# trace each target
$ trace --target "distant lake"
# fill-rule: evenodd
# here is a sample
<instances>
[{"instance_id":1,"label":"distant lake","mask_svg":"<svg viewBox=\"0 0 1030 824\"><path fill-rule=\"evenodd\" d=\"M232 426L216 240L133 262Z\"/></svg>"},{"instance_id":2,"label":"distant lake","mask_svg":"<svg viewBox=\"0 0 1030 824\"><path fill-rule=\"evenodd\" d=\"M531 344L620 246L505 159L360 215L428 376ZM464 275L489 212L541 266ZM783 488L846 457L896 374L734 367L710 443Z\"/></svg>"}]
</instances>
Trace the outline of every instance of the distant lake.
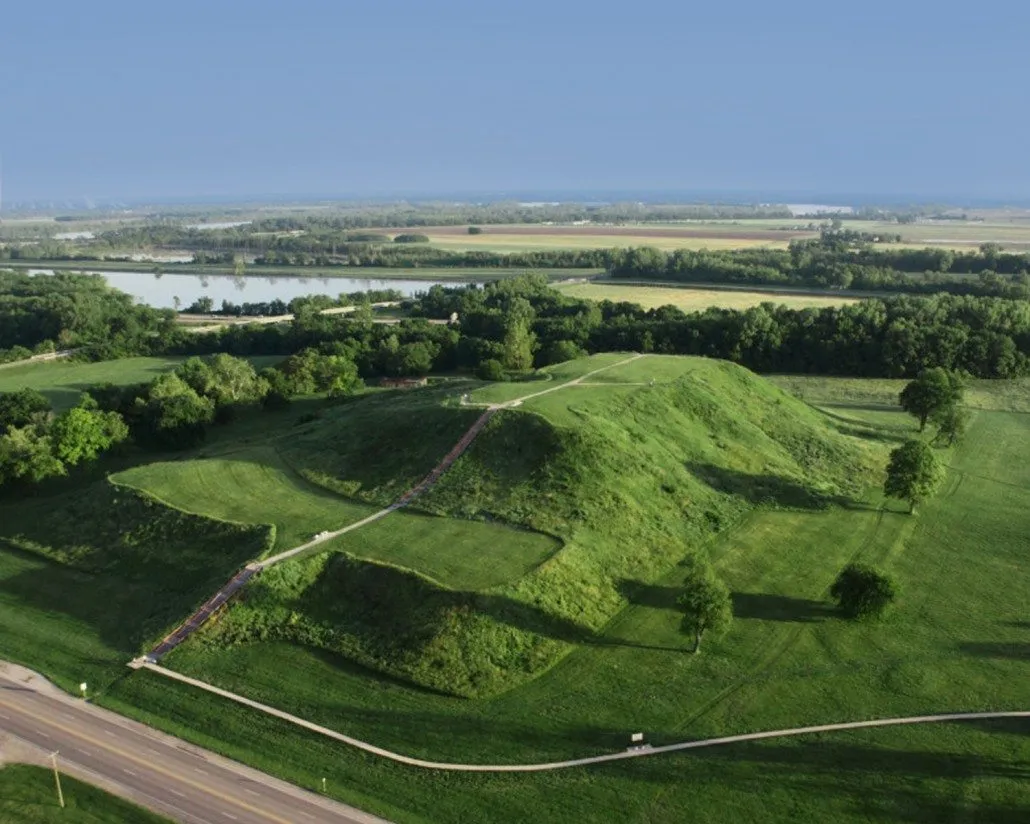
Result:
<instances>
[{"instance_id":1,"label":"distant lake","mask_svg":"<svg viewBox=\"0 0 1030 824\"><path fill-rule=\"evenodd\" d=\"M175 308L175 297L179 298L181 307L185 308L201 297L206 296L212 299L217 309L224 299L236 304L263 302L280 299L287 303L295 297L323 294L335 297L341 294L372 290L395 289L408 296L427 290L436 283L448 286L461 285L453 282L424 280L386 279L340 277L317 277L246 275L242 277L222 275L166 274L100 271L89 271L103 276L108 284L132 296L141 302L157 308ZM53 274L52 270L30 270L38 274Z\"/></svg>"}]
</instances>

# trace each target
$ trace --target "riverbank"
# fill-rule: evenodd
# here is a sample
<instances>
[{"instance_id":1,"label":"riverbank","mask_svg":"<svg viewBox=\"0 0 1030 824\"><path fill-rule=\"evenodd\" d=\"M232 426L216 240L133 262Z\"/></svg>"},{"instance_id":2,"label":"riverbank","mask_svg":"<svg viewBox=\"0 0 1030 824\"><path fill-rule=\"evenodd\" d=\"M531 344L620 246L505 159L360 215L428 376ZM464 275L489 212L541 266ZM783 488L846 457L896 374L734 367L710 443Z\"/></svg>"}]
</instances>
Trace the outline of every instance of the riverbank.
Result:
<instances>
[{"instance_id":1,"label":"riverbank","mask_svg":"<svg viewBox=\"0 0 1030 824\"><path fill-rule=\"evenodd\" d=\"M392 279L467 282L479 282L497 280L530 272L543 274L554 281L572 277L592 277L603 273L602 269L564 269L517 267L506 268L488 267L435 267L401 268L345 266L290 266L249 264L241 278L285 276L316 279L339 278L387 280ZM2 260L0 269L37 269L61 271L98 272L130 272L146 274L178 274L235 276L234 265L228 264L163 263L153 264L143 261L75 260L71 261L35 260Z\"/></svg>"}]
</instances>

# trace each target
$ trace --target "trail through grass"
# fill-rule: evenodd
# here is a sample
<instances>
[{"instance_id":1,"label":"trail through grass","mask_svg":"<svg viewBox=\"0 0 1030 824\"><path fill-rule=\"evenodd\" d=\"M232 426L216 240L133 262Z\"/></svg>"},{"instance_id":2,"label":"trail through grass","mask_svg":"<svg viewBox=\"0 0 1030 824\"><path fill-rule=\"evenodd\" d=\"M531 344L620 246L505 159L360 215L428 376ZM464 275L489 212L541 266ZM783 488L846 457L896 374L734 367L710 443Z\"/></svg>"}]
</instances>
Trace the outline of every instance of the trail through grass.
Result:
<instances>
[{"instance_id":1,"label":"trail through grass","mask_svg":"<svg viewBox=\"0 0 1030 824\"><path fill-rule=\"evenodd\" d=\"M412 754L467 760L542 760L624 747L629 732L643 730L652 743L811 723L955 710L1024 709L1030 702L1025 673L1030 637L1025 611L1030 585L1021 574L1030 490L1030 422L1022 414L980 412L967 441L952 455L947 489L912 518L874 496L848 509L756 512L713 544L709 552L733 592L736 621L725 638L709 640L701 657L689 656L673 605L681 572L674 570L658 582L627 582L632 604L609 623L595 643L585 643L541 678L488 701L460 702L383 680L341 659L286 645L256 644L226 654L196 646L178 652L173 666L376 743ZM418 777L347 754L339 765L340 775L378 783L380 798L433 820L590 821L827 820L856 822L879 816L907 820L1020 821L1030 810L1025 778L1030 760L1030 725L1016 722L825 735L808 740L760 743L561 776L510 779L442 778L420 791ZM900 578L903 599L883 623L851 623L835 617L826 590L840 566L852 559L881 565ZM898 429L913 426L901 413L877 413ZM283 671L298 673L284 693ZM239 723L264 725L244 713ZM136 683L149 693L165 687Z\"/></svg>"}]
</instances>

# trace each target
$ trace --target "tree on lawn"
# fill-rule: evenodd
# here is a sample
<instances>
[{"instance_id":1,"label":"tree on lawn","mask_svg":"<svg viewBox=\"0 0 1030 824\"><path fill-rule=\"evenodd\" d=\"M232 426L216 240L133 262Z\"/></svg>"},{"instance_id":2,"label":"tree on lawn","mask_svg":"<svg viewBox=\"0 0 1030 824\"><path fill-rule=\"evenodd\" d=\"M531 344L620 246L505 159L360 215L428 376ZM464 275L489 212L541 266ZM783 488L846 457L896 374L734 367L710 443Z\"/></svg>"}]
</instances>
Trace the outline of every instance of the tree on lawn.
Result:
<instances>
[{"instance_id":1,"label":"tree on lawn","mask_svg":"<svg viewBox=\"0 0 1030 824\"><path fill-rule=\"evenodd\" d=\"M939 488L944 476L944 469L928 445L919 440L910 440L892 451L888 464L884 491L887 496L907 501L910 505L910 513L914 513L917 504L932 494Z\"/></svg>"},{"instance_id":2,"label":"tree on lawn","mask_svg":"<svg viewBox=\"0 0 1030 824\"><path fill-rule=\"evenodd\" d=\"M717 633L726 629L732 621L732 606L729 590L715 575L710 565L698 559L691 568L684 583L684 593L676 600L683 614L681 628L683 632L694 636L695 643L693 653L699 653L703 635L709 631Z\"/></svg>"},{"instance_id":3,"label":"tree on lawn","mask_svg":"<svg viewBox=\"0 0 1030 824\"><path fill-rule=\"evenodd\" d=\"M951 404L938 411L932 416L932 422L937 426L937 433L934 440L936 444L951 446L964 435L969 423L969 413L964 409L956 404Z\"/></svg>"},{"instance_id":4,"label":"tree on lawn","mask_svg":"<svg viewBox=\"0 0 1030 824\"><path fill-rule=\"evenodd\" d=\"M962 398L964 387L959 376L955 373L939 367L922 370L916 379L909 383L900 394L899 401L904 410L918 419L920 424L920 432L924 429L927 422L932 416L949 406L959 404Z\"/></svg>"},{"instance_id":5,"label":"tree on lawn","mask_svg":"<svg viewBox=\"0 0 1030 824\"><path fill-rule=\"evenodd\" d=\"M896 599L897 592L896 586L891 578L866 565L856 564L849 564L841 572L832 586L830 592L842 612L850 618L877 617Z\"/></svg>"}]
</instances>

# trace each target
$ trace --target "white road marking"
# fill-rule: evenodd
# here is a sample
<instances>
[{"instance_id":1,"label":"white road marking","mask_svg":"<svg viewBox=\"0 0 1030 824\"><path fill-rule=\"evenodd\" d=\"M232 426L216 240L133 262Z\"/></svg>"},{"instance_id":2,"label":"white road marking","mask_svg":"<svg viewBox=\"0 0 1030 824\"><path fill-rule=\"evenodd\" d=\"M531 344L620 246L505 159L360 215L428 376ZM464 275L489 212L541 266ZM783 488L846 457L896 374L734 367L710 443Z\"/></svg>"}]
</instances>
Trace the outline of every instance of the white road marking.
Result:
<instances>
[{"instance_id":1,"label":"white road marking","mask_svg":"<svg viewBox=\"0 0 1030 824\"><path fill-rule=\"evenodd\" d=\"M197 767L193 767L194 771L200 774L207 775L208 773L207 771Z\"/></svg>"},{"instance_id":2,"label":"white road marking","mask_svg":"<svg viewBox=\"0 0 1030 824\"><path fill-rule=\"evenodd\" d=\"M50 735L41 731L36 731L37 734L42 737L48 739L52 738L51 737Z\"/></svg>"},{"instance_id":3,"label":"white road marking","mask_svg":"<svg viewBox=\"0 0 1030 824\"><path fill-rule=\"evenodd\" d=\"M222 810L222 815L226 816L228 818L233 820L237 820L236 816L230 813L223 811Z\"/></svg>"},{"instance_id":4,"label":"white road marking","mask_svg":"<svg viewBox=\"0 0 1030 824\"><path fill-rule=\"evenodd\" d=\"M6 715L7 714L0 713L0 718L2 718L6 720L10 720L10 716Z\"/></svg>"},{"instance_id":5,"label":"white road marking","mask_svg":"<svg viewBox=\"0 0 1030 824\"><path fill-rule=\"evenodd\" d=\"M186 798L186 794L179 791L173 788L169 787L168 786L168 790L175 795L179 797Z\"/></svg>"},{"instance_id":6,"label":"white road marking","mask_svg":"<svg viewBox=\"0 0 1030 824\"><path fill-rule=\"evenodd\" d=\"M260 794L252 790L247 788L243 788L243 791L248 794L252 796L256 797Z\"/></svg>"},{"instance_id":7,"label":"white road marking","mask_svg":"<svg viewBox=\"0 0 1030 824\"><path fill-rule=\"evenodd\" d=\"M133 776L138 776L138 773L135 772L127 768L123 768L123 772Z\"/></svg>"}]
</instances>

